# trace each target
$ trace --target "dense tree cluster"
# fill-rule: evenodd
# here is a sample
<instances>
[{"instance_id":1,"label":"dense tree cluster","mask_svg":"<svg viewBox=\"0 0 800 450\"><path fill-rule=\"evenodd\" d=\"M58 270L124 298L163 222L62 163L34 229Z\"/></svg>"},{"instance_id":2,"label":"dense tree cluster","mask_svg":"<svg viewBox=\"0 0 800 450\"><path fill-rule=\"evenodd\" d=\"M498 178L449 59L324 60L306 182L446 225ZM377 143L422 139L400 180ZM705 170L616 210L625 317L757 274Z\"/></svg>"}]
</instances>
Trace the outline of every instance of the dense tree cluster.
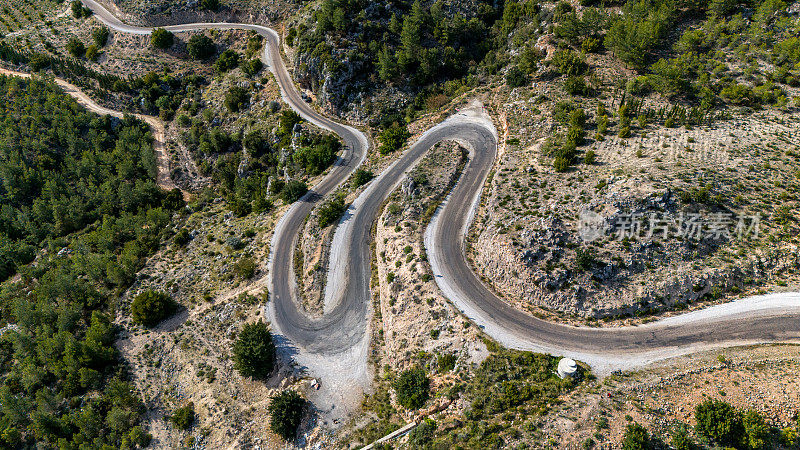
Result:
<instances>
[{"instance_id":1,"label":"dense tree cluster","mask_svg":"<svg viewBox=\"0 0 800 450\"><path fill-rule=\"evenodd\" d=\"M654 91L673 100L688 101L708 112L722 103L755 107L766 104L786 104L787 96L778 84L800 85L800 45L795 21L787 13L787 3L782 0L759 0L747 4L724 0L694 3L683 0L636 0L612 3L583 0L580 13L567 2L559 2L554 9L543 8L533 0L476 1L464 6L444 1L397 1L325 0L310 21L288 31L287 42L298 49L301 83L318 90L325 79L327 96L338 107L356 99L356 94L390 84L406 92L405 117L411 120L420 109L435 108L454 95L485 80L487 76L503 72L509 86L523 86L541 66L542 55L535 45L548 23L559 44L551 68L568 76L565 87L571 95L591 95L596 93L583 77L588 67L584 55L606 51L640 73L637 96ZM764 77L751 75L769 64L777 65ZM744 81L730 67L745 67ZM621 5L621 15L607 7Z\"/></svg>"},{"instance_id":2,"label":"dense tree cluster","mask_svg":"<svg viewBox=\"0 0 800 450\"><path fill-rule=\"evenodd\" d=\"M134 103L138 105L143 112L151 114L155 113L165 120L171 120L175 113L185 100L192 100L199 95L199 88L205 81L201 76L193 75L178 77L166 72L165 73L149 72L141 77L130 80L127 84L130 88L139 94L134 97Z\"/></svg>"},{"instance_id":3,"label":"dense tree cluster","mask_svg":"<svg viewBox=\"0 0 800 450\"><path fill-rule=\"evenodd\" d=\"M676 6L674 0L634 0L624 3L622 16L613 22L605 39L605 45L624 61L628 63L633 67L640 70L645 68L654 50L659 46L669 30L675 15Z\"/></svg>"},{"instance_id":4,"label":"dense tree cluster","mask_svg":"<svg viewBox=\"0 0 800 450\"><path fill-rule=\"evenodd\" d=\"M145 125L131 118L117 120L88 113L54 84L45 81L0 77L0 96L6 101L0 113L0 171L2 204L0 226L4 278L18 270L22 277L5 283L0 290L0 316L3 326L11 324L0 340L0 376L4 381L0 389L0 441L2 447L27 448L37 442L47 447L128 448L147 445L150 439L139 424L144 405L128 380L114 343L117 328L112 323L111 299L128 286L145 260L169 233L170 209L181 205L174 195L159 190L154 183L155 163L150 135ZM37 265L24 265L38 254Z\"/></svg>"},{"instance_id":5,"label":"dense tree cluster","mask_svg":"<svg viewBox=\"0 0 800 450\"><path fill-rule=\"evenodd\" d=\"M313 64L306 67L308 75L317 81L324 78L323 70L330 72L338 84L362 88L390 83L413 92L419 92L416 107L423 108L426 99L441 92L443 87L451 96L461 84L441 85L444 81L461 79L469 76L493 45L490 29L501 11L494 6L497 2L477 1L478 9L466 8L456 11L447 7L444 2L425 3L407 1L326 0L309 23L289 31L289 39L306 58L314 60ZM335 103L344 99L334 98Z\"/></svg>"},{"instance_id":6,"label":"dense tree cluster","mask_svg":"<svg viewBox=\"0 0 800 450\"><path fill-rule=\"evenodd\" d=\"M797 26L787 14L787 4L781 0L760 0L747 5L755 10L748 19L744 4L726 0L719 0L706 3L693 3L677 0L638 0L624 3L621 15L613 15L600 8L585 8L580 19L572 12L559 18L554 33L572 46L587 51L587 39L601 41L607 49L641 74L628 82L627 92L640 97L654 91L671 100L685 100L706 112L723 103L742 106L758 107L767 104L785 105L788 97L778 83L800 86L800 75L797 64L800 60L800 41L796 38ZM762 65L775 64L775 68L761 76L756 75L760 59ZM746 66L743 78L729 68ZM676 23L689 24L679 33L674 33Z\"/></svg>"},{"instance_id":7,"label":"dense tree cluster","mask_svg":"<svg viewBox=\"0 0 800 450\"><path fill-rule=\"evenodd\" d=\"M279 198L286 202L294 202L307 192L307 186L299 178L309 175L313 176L321 173L334 162L342 144L334 135L316 133L297 126L303 122L299 115L286 109L278 117L278 125L270 129L258 129L232 134L217 126L210 125L203 117L179 119L187 129L182 135L182 142L202 161L200 169L210 175L227 199L228 205L235 214L243 216L252 212L261 213L272 208L274 199ZM246 167L242 165L242 147L248 155ZM278 174L288 174L295 177L287 182ZM290 157L285 158L279 157L283 153ZM214 161L213 167L208 161Z\"/></svg>"},{"instance_id":8,"label":"dense tree cluster","mask_svg":"<svg viewBox=\"0 0 800 450\"><path fill-rule=\"evenodd\" d=\"M2 206L0 217L0 278L4 279L14 272L17 265L29 263L35 249L47 240L68 235L106 216L134 215L142 209L160 206L166 197L153 181L157 168L148 127L132 118L121 121L107 117L100 117L82 110L72 98L63 95L54 85L37 80L29 81L14 77L0 77L0 90L5 100L5 108L0 111L0 121L3 125L0 137L0 169Z\"/></svg>"},{"instance_id":9,"label":"dense tree cluster","mask_svg":"<svg viewBox=\"0 0 800 450\"><path fill-rule=\"evenodd\" d=\"M162 73L150 72L141 76L124 78L97 71L85 65L77 58L90 57L92 52L96 57L107 41L109 33L107 28L101 27L93 30L93 44L87 48L83 42L77 39L70 39L67 43L67 50L76 58L63 58L45 53L17 51L4 42L0 42L0 59L15 64L27 64L32 72L50 70L54 75L71 80L85 89L90 89L95 86L105 97L113 93L140 112L157 115L166 120L171 120L175 112L185 99L191 99L199 94L196 89L206 81L198 75L175 76L166 71ZM195 101L189 106L198 108Z\"/></svg>"}]
</instances>

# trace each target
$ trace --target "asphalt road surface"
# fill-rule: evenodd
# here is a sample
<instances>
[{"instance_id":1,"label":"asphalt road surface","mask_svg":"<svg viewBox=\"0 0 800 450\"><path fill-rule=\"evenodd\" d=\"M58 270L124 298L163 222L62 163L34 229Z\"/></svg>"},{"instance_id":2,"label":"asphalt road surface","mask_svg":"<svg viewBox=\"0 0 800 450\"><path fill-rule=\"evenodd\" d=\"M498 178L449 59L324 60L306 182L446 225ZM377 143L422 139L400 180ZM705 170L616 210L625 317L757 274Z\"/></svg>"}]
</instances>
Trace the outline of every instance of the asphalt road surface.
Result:
<instances>
[{"instance_id":1,"label":"asphalt road surface","mask_svg":"<svg viewBox=\"0 0 800 450\"><path fill-rule=\"evenodd\" d=\"M574 327L544 321L511 307L488 289L470 268L464 256L464 236L486 177L493 166L497 152L496 132L487 117L480 112L446 121L430 130L367 188L348 212L342 224L346 224L346 241L340 251L331 255L331 262L343 257L345 270L335 273L336 296L329 311L320 318L310 318L299 309L294 299L296 288L292 261L297 238L305 219L318 201L342 183L363 160L370 144L362 132L323 117L302 100L281 58L278 34L271 29L259 25L224 23L219 24L199 23L164 27L174 32L214 29L240 29L256 31L266 38L265 59L278 80L284 100L304 118L341 136L347 145L340 158L324 179L282 217L275 231L270 257L271 314L279 331L300 351L322 356L341 354L364 342L370 314L370 231L384 201L433 144L445 140L457 140L471 150L471 157L459 181L427 230L426 245L436 280L445 295L489 334L506 345L576 357L604 370L628 367L687 352L730 345L772 342L800 342L800 296L795 293L751 298L635 327L607 328ZM93 0L82 0L102 22L119 31L146 35L151 29L126 25Z\"/></svg>"}]
</instances>

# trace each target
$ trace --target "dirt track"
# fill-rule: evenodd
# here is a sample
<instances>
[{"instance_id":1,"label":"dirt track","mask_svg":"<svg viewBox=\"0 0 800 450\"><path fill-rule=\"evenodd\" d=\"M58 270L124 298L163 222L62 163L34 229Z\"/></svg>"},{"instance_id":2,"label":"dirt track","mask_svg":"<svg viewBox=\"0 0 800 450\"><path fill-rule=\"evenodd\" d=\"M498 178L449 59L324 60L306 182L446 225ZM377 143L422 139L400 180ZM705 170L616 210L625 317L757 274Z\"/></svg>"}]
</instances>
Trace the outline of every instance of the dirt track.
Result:
<instances>
[{"instance_id":1,"label":"dirt track","mask_svg":"<svg viewBox=\"0 0 800 450\"><path fill-rule=\"evenodd\" d=\"M166 151L165 142L165 127L163 122L156 117L147 115L137 114L132 114L137 118L147 123L150 127L152 131L154 139L153 146L157 159L158 172L157 175L157 185L162 188L168 190L176 189L177 187L171 178L170 173L169 157ZM65 92L90 111L103 115L110 115L121 119L126 113L106 108L98 104L76 86L60 78L53 79ZM31 78L31 74L0 68L0 74L10 76L15 76L23 78ZM182 190L183 197L188 200L191 195L187 192Z\"/></svg>"}]
</instances>

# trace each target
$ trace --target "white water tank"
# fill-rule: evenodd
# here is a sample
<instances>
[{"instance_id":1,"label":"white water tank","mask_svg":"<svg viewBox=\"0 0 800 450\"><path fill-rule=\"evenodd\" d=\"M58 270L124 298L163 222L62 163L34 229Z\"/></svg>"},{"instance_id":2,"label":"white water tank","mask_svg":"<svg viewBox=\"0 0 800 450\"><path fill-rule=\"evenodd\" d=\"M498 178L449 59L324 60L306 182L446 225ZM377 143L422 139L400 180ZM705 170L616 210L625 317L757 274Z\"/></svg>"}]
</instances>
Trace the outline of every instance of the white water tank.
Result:
<instances>
[{"instance_id":1,"label":"white water tank","mask_svg":"<svg viewBox=\"0 0 800 450\"><path fill-rule=\"evenodd\" d=\"M557 368L557 373L559 377L563 379L569 377L573 377L577 374L578 368L577 363L573 359L569 358L562 358L559 362Z\"/></svg>"}]
</instances>

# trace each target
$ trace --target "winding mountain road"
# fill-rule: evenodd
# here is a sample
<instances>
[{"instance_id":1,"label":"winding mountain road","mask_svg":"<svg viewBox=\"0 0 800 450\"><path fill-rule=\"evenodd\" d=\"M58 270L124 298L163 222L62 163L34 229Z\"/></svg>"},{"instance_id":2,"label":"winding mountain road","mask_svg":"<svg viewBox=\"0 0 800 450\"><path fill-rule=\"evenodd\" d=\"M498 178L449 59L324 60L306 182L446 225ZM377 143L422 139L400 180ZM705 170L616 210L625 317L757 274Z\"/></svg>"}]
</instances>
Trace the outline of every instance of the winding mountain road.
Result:
<instances>
[{"instance_id":1,"label":"winding mountain road","mask_svg":"<svg viewBox=\"0 0 800 450\"><path fill-rule=\"evenodd\" d=\"M334 122L316 112L301 99L281 58L278 34L272 29L258 25L227 23L200 23L164 27L174 32L214 29L241 29L255 31L266 38L265 59L279 83L284 100L306 120L339 134L347 145L342 155L320 183L285 213L275 229L269 264L270 301L267 312L281 346L323 383L315 405L329 418L342 417L360 401L360 393L371 388L367 360L371 311L369 283L371 276L370 230L386 198L433 145L444 140L455 140L470 150L470 158L459 181L426 230L425 244L437 284L450 300L495 339L508 346L574 357L587 362L600 373L643 365L656 360L700 350L726 346L772 342L800 342L800 293L790 293L753 297L635 327L601 328L576 327L547 322L515 309L488 290L465 261L464 239L480 198L482 187L496 159L498 142L496 130L480 105L474 104L428 131L365 189L348 210L335 232L325 297L325 315L310 319L298 306L292 260L299 233L305 219L317 202L344 181L363 160L370 143L360 130ZM148 34L152 29L125 25L94 0L83 0L99 20L121 32Z\"/></svg>"}]
</instances>

